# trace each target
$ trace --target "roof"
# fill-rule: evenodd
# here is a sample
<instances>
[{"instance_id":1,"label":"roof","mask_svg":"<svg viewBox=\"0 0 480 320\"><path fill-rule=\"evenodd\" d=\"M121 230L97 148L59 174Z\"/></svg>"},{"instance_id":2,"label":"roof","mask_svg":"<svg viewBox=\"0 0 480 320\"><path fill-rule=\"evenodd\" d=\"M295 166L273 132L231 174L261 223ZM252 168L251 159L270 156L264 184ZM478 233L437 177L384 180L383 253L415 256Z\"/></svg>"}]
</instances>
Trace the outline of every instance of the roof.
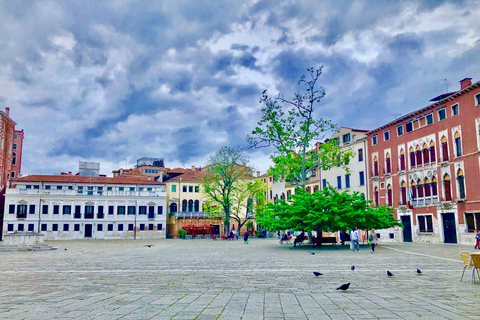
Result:
<instances>
[{"instance_id":1,"label":"roof","mask_svg":"<svg viewBox=\"0 0 480 320\"><path fill-rule=\"evenodd\" d=\"M343 126L338 129L347 129L357 132L369 132L369 130L363 129L357 129Z\"/></svg>"},{"instance_id":2,"label":"roof","mask_svg":"<svg viewBox=\"0 0 480 320\"><path fill-rule=\"evenodd\" d=\"M45 182L68 183L81 183L104 184L137 184L160 185L164 185L164 183L161 183L149 178L135 177L89 177L85 176L55 175L30 175L17 178L13 178L9 181L14 182Z\"/></svg>"},{"instance_id":3,"label":"roof","mask_svg":"<svg viewBox=\"0 0 480 320\"><path fill-rule=\"evenodd\" d=\"M169 181L173 181L192 182L201 182L203 177L206 174L203 172L196 171L189 169L185 169L188 171L180 175L174 177L168 180Z\"/></svg>"},{"instance_id":4,"label":"roof","mask_svg":"<svg viewBox=\"0 0 480 320\"><path fill-rule=\"evenodd\" d=\"M407 114L388 123L370 131L366 134L370 134L377 131L381 130L394 124L402 122L405 120L415 116L429 110L439 106L464 94L476 88L480 87L480 81L475 83L460 91L455 92L447 96L440 100L433 103L426 107L417 110Z\"/></svg>"}]
</instances>

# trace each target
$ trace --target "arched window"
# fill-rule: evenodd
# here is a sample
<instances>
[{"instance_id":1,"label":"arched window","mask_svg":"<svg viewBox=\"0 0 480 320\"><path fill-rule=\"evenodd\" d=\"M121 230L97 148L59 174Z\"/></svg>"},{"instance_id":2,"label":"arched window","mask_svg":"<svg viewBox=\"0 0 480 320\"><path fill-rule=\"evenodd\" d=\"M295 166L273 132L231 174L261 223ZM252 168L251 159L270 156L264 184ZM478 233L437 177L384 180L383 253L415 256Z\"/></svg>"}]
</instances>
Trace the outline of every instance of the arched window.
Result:
<instances>
[{"instance_id":1,"label":"arched window","mask_svg":"<svg viewBox=\"0 0 480 320\"><path fill-rule=\"evenodd\" d=\"M424 182L423 186L424 184L425 193L425 197L430 197L431 195L431 187L430 182L428 178L425 178Z\"/></svg>"},{"instance_id":2,"label":"arched window","mask_svg":"<svg viewBox=\"0 0 480 320\"><path fill-rule=\"evenodd\" d=\"M447 139L444 135L441 139L442 157L442 161L447 161L449 160L448 153L448 148Z\"/></svg>"},{"instance_id":3,"label":"arched window","mask_svg":"<svg viewBox=\"0 0 480 320\"><path fill-rule=\"evenodd\" d=\"M437 187L437 180L434 176L432 179L431 186L432 195L435 196L439 195L438 194Z\"/></svg>"},{"instance_id":4,"label":"arched window","mask_svg":"<svg viewBox=\"0 0 480 320\"><path fill-rule=\"evenodd\" d=\"M412 192L411 194L412 200L417 198L417 191L416 191L417 189L416 184L414 180L412 180L411 183L411 188Z\"/></svg>"},{"instance_id":5,"label":"arched window","mask_svg":"<svg viewBox=\"0 0 480 320\"><path fill-rule=\"evenodd\" d=\"M182 212L187 212L187 200L183 200L182 203Z\"/></svg>"},{"instance_id":6,"label":"arched window","mask_svg":"<svg viewBox=\"0 0 480 320\"><path fill-rule=\"evenodd\" d=\"M400 151L400 170L404 171L405 169L406 171L405 158L405 152L402 148Z\"/></svg>"},{"instance_id":7,"label":"arched window","mask_svg":"<svg viewBox=\"0 0 480 320\"><path fill-rule=\"evenodd\" d=\"M391 173L391 162L390 155L388 152L386 155L386 171L387 173Z\"/></svg>"},{"instance_id":8,"label":"arched window","mask_svg":"<svg viewBox=\"0 0 480 320\"><path fill-rule=\"evenodd\" d=\"M457 177L459 194L459 198L461 199L465 199L465 185L464 174L462 170L460 168L457 173Z\"/></svg>"},{"instance_id":9,"label":"arched window","mask_svg":"<svg viewBox=\"0 0 480 320\"><path fill-rule=\"evenodd\" d=\"M195 212L199 212L200 211L199 208L199 200L195 200L194 205L194 210Z\"/></svg>"},{"instance_id":10,"label":"arched window","mask_svg":"<svg viewBox=\"0 0 480 320\"><path fill-rule=\"evenodd\" d=\"M422 181L419 179L418 178L417 185L417 190L418 198L422 198L424 197L424 193Z\"/></svg>"},{"instance_id":11,"label":"arched window","mask_svg":"<svg viewBox=\"0 0 480 320\"><path fill-rule=\"evenodd\" d=\"M406 205L407 203L407 198L406 185L405 181L402 181L401 186L401 202L402 200L401 204L403 205Z\"/></svg>"},{"instance_id":12,"label":"arched window","mask_svg":"<svg viewBox=\"0 0 480 320\"><path fill-rule=\"evenodd\" d=\"M457 131L454 137L455 138L456 156L458 157L462 156L462 152L461 141L460 133L458 132Z\"/></svg>"},{"instance_id":13,"label":"arched window","mask_svg":"<svg viewBox=\"0 0 480 320\"><path fill-rule=\"evenodd\" d=\"M423 154L423 163L426 164L430 162L429 159L429 152L428 147L426 143L424 143L422 152Z\"/></svg>"},{"instance_id":14,"label":"arched window","mask_svg":"<svg viewBox=\"0 0 480 320\"><path fill-rule=\"evenodd\" d=\"M416 162L417 166L420 166L422 163L422 154L420 146L418 145L416 148Z\"/></svg>"},{"instance_id":15,"label":"arched window","mask_svg":"<svg viewBox=\"0 0 480 320\"><path fill-rule=\"evenodd\" d=\"M429 148L430 154L430 162L434 162L436 161L436 157L435 144L433 140L432 140L430 144L430 150Z\"/></svg>"},{"instance_id":16,"label":"arched window","mask_svg":"<svg viewBox=\"0 0 480 320\"><path fill-rule=\"evenodd\" d=\"M415 161L415 153L413 147L410 147L409 152L410 161L410 165L411 167L415 167L416 166Z\"/></svg>"},{"instance_id":17,"label":"arched window","mask_svg":"<svg viewBox=\"0 0 480 320\"><path fill-rule=\"evenodd\" d=\"M389 184L387 187L387 196L388 204L389 206L393 206L393 201L392 186Z\"/></svg>"},{"instance_id":18,"label":"arched window","mask_svg":"<svg viewBox=\"0 0 480 320\"><path fill-rule=\"evenodd\" d=\"M285 193L282 192L281 197L282 200L285 200Z\"/></svg>"},{"instance_id":19,"label":"arched window","mask_svg":"<svg viewBox=\"0 0 480 320\"><path fill-rule=\"evenodd\" d=\"M289 190L287 190L287 199L290 197L291 193L291 191Z\"/></svg>"},{"instance_id":20,"label":"arched window","mask_svg":"<svg viewBox=\"0 0 480 320\"><path fill-rule=\"evenodd\" d=\"M375 187L374 193L375 205L378 206L379 206L379 191L378 187Z\"/></svg>"},{"instance_id":21,"label":"arched window","mask_svg":"<svg viewBox=\"0 0 480 320\"><path fill-rule=\"evenodd\" d=\"M252 213L253 209L253 199L249 198L247 201L247 214L248 214Z\"/></svg>"},{"instance_id":22,"label":"arched window","mask_svg":"<svg viewBox=\"0 0 480 320\"><path fill-rule=\"evenodd\" d=\"M375 156L374 161L374 176L378 176L378 160L377 156Z\"/></svg>"},{"instance_id":23,"label":"arched window","mask_svg":"<svg viewBox=\"0 0 480 320\"><path fill-rule=\"evenodd\" d=\"M193 200L189 200L188 203L188 211L191 212L193 211Z\"/></svg>"},{"instance_id":24,"label":"arched window","mask_svg":"<svg viewBox=\"0 0 480 320\"><path fill-rule=\"evenodd\" d=\"M12 165L15 166L16 164L16 152L13 152Z\"/></svg>"},{"instance_id":25,"label":"arched window","mask_svg":"<svg viewBox=\"0 0 480 320\"><path fill-rule=\"evenodd\" d=\"M450 176L447 174L445 174L443 178L444 189L445 193L445 201L450 201L452 200L451 189L451 185Z\"/></svg>"},{"instance_id":26,"label":"arched window","mask_svg":"<svg viewBox=\"0 0 480 320\"><path fill-rule=\"evenodd\" d=\"M178 212L177 211L177 204L175 203L171 203L170 206L170 213Z\"/></svg>"}]
</instances>

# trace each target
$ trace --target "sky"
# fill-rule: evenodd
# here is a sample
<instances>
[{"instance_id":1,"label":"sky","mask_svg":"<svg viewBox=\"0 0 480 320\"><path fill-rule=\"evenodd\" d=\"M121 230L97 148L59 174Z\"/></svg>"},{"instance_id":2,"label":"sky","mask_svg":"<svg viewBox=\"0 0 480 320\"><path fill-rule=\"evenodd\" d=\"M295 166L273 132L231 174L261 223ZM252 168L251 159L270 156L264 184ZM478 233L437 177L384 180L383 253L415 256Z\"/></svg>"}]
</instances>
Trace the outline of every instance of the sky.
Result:
<instances>
[{"instance_id":1,"label":"sky","mask_svg":"<svg viewBox=\"0 0 480 320\"><path fill-rule=\"evenodd\" d=\"M372 1L285 1L279 0L209 1L121 1L20 1L0 0L0 110L10 107L10 116L25 133L21 174L54 174L63 171L78 172L78 161L100 162L100 173L111 176L111 170L133 166L140 157L164 157L166 167L204 166L211 155L223 146L246 147L246 139L260 119L260 98L264 89L272 96L282 95L287 99L302 91L297 82L307 68L324 66L319 82L327 93L317 107L318 117L331 120L337 125L362 129L374 129L402 115L429 105L429 99L448 91L460 90L459 81L467 77L480 81L480 1ZM249 149L250 163L264 173L270 165L271 149Z\"/></svg>"}]
</instances>

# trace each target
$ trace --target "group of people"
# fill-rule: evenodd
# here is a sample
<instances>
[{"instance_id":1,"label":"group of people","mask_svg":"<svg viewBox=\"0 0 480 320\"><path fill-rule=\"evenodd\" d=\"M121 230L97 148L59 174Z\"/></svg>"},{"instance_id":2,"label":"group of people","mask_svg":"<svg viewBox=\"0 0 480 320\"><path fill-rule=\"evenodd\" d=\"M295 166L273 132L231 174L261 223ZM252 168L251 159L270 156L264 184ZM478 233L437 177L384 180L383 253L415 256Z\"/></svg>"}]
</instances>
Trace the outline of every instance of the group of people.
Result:
<instances>
[{"instance_id":1,"label":"group of people","mask_svg":"<svg viewBox=\"0 0 480 320\"><path fill-rule=\"evenodd\" d=\"M357 228L353 228L350 234L351 245L351 249L355 252L355 249L358 253L360 250L359 242L360 238ZM378 247L378 238L376 234L375 230L372 229L370 232L367 243L371 245L371 251L372 255L375 251L375 248Z\"/></svg>"},{"instance_id":2,"label":"group of people","mask_svg":"<svg viewBox=\"0 0 480 320\"><path fill-rule=\"evenodd\" d=\"M236 238L237 241L239 236L239 235L238 231L234 230L231 230L229 235L226 238L226 240L232 240ZM249 234L247 230L243 235L245 245L249 243Z\"/></svg>"}]
</instances>

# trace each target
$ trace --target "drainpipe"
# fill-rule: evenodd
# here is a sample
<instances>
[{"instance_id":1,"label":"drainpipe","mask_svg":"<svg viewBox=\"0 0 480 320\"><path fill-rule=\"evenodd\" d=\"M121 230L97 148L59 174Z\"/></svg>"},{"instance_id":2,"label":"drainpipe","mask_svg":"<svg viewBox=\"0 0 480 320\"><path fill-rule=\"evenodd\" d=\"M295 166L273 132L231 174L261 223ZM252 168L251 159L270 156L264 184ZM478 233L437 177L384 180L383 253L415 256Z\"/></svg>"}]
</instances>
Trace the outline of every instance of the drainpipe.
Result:
<instances>
[{"instance_id":1,"label":"drainpipe","mask_svg":"<svg viewBox=\"0 0 480 320\"><path fill-rule=\"evenodd\" d=\"M40 194L39 204L39 208L38 213L39 211L38 226L38 233L40 234L41 218L41 213L42 215L41 210L42 207L41 202L42 204L41 196L41 192L40 190L44 189L43 188L43 184L42 182L40 187L43 189L40 189L39 192L39 196Z\"/></svg>"},{"instance_id":2,"label":"drainpipe","mask_svg":"<svg viewBox=\"0 0 480 320\"><path fill-rule=\"evenodd\" d=\"M369 200L369 185L370 181L368 171L368 158L367 145L366 145L368 138L365 138L363 144L364 142L364 150L365 158L364 156L365 167L364 180L367 180L368 177L368 183L366 183L366 190L365 199ZM364 243L365 241L365 237L363 242ZM368 229L367 231L367 236L368 234Z\"/></svg>"}]
</instances>

